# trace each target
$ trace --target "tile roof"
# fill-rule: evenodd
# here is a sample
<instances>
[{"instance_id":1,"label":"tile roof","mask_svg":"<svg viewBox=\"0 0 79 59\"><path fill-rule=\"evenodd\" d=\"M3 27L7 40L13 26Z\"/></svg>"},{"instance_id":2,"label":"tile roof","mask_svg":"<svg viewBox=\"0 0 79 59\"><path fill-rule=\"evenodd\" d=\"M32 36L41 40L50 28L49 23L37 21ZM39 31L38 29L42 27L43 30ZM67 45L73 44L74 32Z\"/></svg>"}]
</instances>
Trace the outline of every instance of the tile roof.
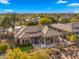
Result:
<instances>
[{"instance_id":1,"label":"tile roof","mask_svg":"<svg viewBox=\"0 0 79 59\"><path fill-rule=\"evenodd\" d=\"M28 26L25 28L25 32L29 33L34 32L38 32L42 30L39 26Z\"/></svg>"},{"instance_id":2,"label":"tile roof","mask_svg":"<svg viewBox=\"0 0 79 59\"><path fill-rule=\"evenodd\" d=\"M45 35L42 36L47 37L58 36L63 35L63 33L53 29L49 28L48 29L48 30Z\"/></svg>"},{"instance_id":3,"label":"tile roof","mask_svg":"<svg viewBox=\"0 0 79 59\"><path fill-rule=\"evenodd\" d=\"M24 26L26 27L22 27L16 35L15 33L16 37L21 38L27 38L31 37L29 38L34 37L40 37L38 36L48 37L53 36L62 35L64 34L56 30L52 29L47 26L40 26L42 27L38 26Z\"/></svg>"},{"instance_id":4,"label":"tile roof","mask_svg":"<svg viewBox=\"0 0 79 59\"><path fill-rule=\"evenodd\" d=\"M68 32L72 32L72 23L68 23L62 24L63 23L58 23L56 24L51 24L51 26L61 30L68 31Z\"/></svg>"}]
</instances>

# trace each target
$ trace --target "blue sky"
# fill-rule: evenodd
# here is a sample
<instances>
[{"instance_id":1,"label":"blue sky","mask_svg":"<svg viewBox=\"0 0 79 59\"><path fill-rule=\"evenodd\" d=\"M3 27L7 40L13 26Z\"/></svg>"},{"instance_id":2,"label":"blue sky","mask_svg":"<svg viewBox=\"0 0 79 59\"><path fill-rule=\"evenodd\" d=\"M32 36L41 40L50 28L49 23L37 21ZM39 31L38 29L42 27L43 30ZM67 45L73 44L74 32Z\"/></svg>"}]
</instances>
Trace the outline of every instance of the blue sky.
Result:
<instances>
[{"instance_id":1,"label":"blue sky","mask_svg":"<svg viewBox=\"0 0 79 59\"><path fill-rule=\"evenodd\" d=\"M12 12L21 13L79 13L79 0L0 0L0 13Z\"/></svg>"}]
</instances>

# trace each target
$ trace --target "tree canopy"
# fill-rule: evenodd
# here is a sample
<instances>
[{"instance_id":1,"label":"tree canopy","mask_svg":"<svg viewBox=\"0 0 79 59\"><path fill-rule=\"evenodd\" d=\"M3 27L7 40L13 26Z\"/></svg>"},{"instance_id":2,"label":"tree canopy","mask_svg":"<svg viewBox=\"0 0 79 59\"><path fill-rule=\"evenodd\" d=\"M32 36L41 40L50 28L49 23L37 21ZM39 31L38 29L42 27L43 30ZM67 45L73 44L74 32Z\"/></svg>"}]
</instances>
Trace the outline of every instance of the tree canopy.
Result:
<instances>
[{"instance_id":1,"label":"tree canopy","mask_svg":"<svg viewBox=\"0 0 79 59\"><path fill-rule=\"evenodd\" d=\"M75 35L71 35L70 37L70 41L74 42L77 41L77 36Z\"/></svg>"},{"instance_id":2,"label":"tree canopy","mask_svg":"<svg viewBox=\"0 0 79 59\"><path fill-rule=\"evenodd\" d=\"M47 18L41 18L39 21L40 24L47 25L52 23L52 20Z\"/></svg>"},{"instance_id":3,"label":"tree canopy","mask_svg":"<svg viewBox=\"0 0 79 59\"><path fill-rule=\"evenodd\" d=\"M3 18L3 20L2 20L0 25L1 25L2 28L7 28L11 26L10 17L7 15L6 14Z\"/></svg>"},{"instance_id":4,"label":"tree canopy","mask_svg":"<svg viewBox=\"0 0 79 59\"><path fill-rule=\"evenodd\" d=\"M8 50L6 55L6 59L48 59L49 57L48 52L47 54L46 50L39 50L31 52L32 53L23 52L18 48L12 50Z\"/></svg>"},{"instance_id":5,"label":"tree canopy","mask_svg":"<svg viewBox=\"0 0 79 59\"><path fill-rule=\"evenodd\" d=\"M8 47L9 46L5 43L0 43L0 53L5 53Z\"/></svg>"},{"instance_id":6,"label":"tree canopy","mask_svg":"<svg viewBox=\"0 0 79 59\"><path fill-rule=\"evenodd\" d=\"M79 20L75 18L73 18L72 17L71 22L79 22Z\"/></svg>"}]
</instances>

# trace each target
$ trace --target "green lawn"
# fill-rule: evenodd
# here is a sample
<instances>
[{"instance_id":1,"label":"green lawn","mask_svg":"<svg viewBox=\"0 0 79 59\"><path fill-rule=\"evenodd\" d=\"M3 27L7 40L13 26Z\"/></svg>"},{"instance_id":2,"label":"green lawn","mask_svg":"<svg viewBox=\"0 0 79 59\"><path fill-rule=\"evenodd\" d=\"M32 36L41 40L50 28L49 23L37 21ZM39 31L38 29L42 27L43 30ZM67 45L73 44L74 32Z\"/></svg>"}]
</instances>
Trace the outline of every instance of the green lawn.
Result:
<instances>
[{"instance_id":1,"label":"green lawn","mask_svg":"<svg viewBox=\"0 0 79 59\"><path fill-rule=\"evenodd\" d=\"M28 45L18 45L19 48L23 51L27 51L27 52L31 50L32 48L33 50L33 46L30 44Z\"/></svg>"}]
</instances>

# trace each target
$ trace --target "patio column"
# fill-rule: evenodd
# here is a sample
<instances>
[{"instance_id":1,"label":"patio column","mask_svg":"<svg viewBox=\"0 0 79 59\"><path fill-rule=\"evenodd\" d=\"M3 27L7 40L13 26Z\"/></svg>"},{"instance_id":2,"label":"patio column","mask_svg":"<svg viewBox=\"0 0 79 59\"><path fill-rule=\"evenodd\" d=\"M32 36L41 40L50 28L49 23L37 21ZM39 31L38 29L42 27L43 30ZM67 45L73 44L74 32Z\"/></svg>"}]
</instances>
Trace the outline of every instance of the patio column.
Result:
<instances>
[{"instance_id":1,"label":"patio column","mask_svg":"<svg viewBox=\"0 0 79 59\"><path fill-rule=\"evenodd\" d=\"M32 45L32 39L30 38L28 38L30 44L31 43Z\"/></svg>"},{"instance_id":2,"label":"patio column","mask_svg":"<svg viewBox=\"0 0 79 59\"><path fill-rule=\"evenodd\" d=\"M63 36L60 36L58 37L59 41L62 41Z\"/></svg>"},{"instance_id":3,"label":"patio column","mask_svg":"<svg viewBox=\"0 0 79 59\"><path fill-rule=\"evenodd\" d=\"M63 35L61 37L63 40Z\"/></svg>"},{"instance_id":4,"label":"patio column","mask_svg":"<svg viewBox=\"0 0 79 59\"><path fill-rule=\"evenodd\" d=\"M55 37L53 37L53 43L55 43Z\"/></svg>"},{"instance_id":5,"label":"patio column","mask_svg":"<svg viewBox=\"0 0 79 59\"><path fill-rule=\"evenodd\" d=\"M21 39L20 42L20 44L23 44L23 39Z\"/></svg>"},{"instance_id":6,"label":"patio column","mask_svg":"<svg viewBox=\"0 0 79 59\"><path fill-rule=\"evenodd\" d=\"M39 38L39 43L41 46L41 38Z\"/></svg>"},{"instance_id":7,"label":"patio column","mask_svg":"<svg viewBox=\"0 0 79 59\"><path fill-rule=\"evenodd\" d=\"M44 37L44 46L46 46L46 39Z\"/></svg>"}]
</instances>

